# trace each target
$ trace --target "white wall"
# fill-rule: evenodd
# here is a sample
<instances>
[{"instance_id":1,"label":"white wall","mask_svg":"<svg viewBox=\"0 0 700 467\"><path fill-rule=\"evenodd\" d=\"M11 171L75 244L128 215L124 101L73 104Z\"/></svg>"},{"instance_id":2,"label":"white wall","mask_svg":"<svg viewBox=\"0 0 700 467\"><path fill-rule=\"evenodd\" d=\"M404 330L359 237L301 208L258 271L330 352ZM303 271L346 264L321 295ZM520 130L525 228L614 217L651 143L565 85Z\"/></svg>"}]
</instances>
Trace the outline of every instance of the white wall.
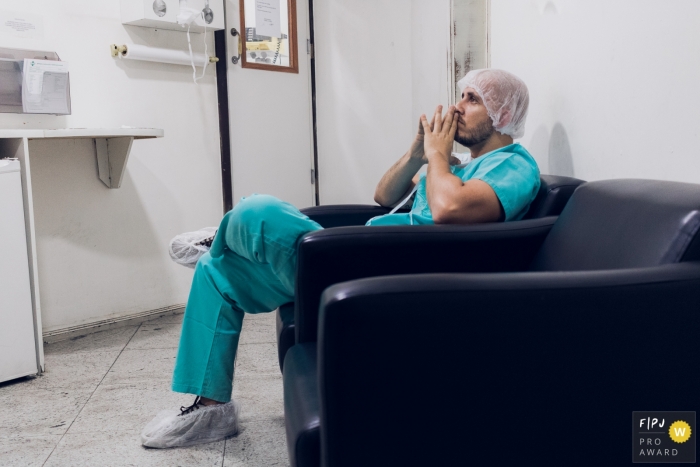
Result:
<instances>
[{"instance_id":1,"label":"white wall","mask_svg":"<svg viewBox=\"0 0 700 467\"><path fill-rule=\"evenodd\" d=\"M374 190L382 175L408 149L417 129L420 114L433 112L437 104L449 104L448 71L450 0L411 0L314 0L319 189L321 204L354 203L373 203Z\"/></svg>"},{"instance_id":2,"label":"white wall","mask_svg":"<svg viewBox=\"0 0 700 467\"><path fill-rule=\"evenodd\" d=\"M588 180L628 177L700 182L700 169L698 121L700 70L700 30L697 26L700 19L700 3L690 0L679 0L669 3L647 0L587 1L561 0L491 0L491 63L493 67L508 69L525 80L531 92L530 111L523 143L534 155L544 173L571 175Z\"/></svg>"},{"instance_id":3,"label":"white wall","mask_svg":"<svg viewBox=\"0 0 700 467\"><path fill-rule=\"evenodd\" d=\"M449 74L451 69L450 64L450 12L452 0L411 0L411 64L411 81L410 96L412 104L411 119L411 136L414 136L418 126L418 120L421 114L431 115L438 104L450 105ZM410 142L402 142L402 147L405 152Z\"/></svg>"},{"instance_id":4,"label":"white wall","mask_svg":"<svg viewBox=\"0 0 700 467\"><path fill-rule=\"evenodd\" d=\"M44 28L43 37L25 38L0 33L0 47L32 48L54 50L71 66L72 115L66 117L0 114L0 128L118 127L122 125L163 128L166 136L158 140L135 140L121 189L109 190L97 179L94 151L90 140L31 143L39 274L44 331L185 303L193 272L170 261L167 251L168 241L178 233L218 224L222 211L218 118L214 68L210 66L205 79L194 85L189 67L112 59L108 50L109 43L130 43L187 49L186 34L121 25L119 0L1 0L0 9L42 15ZM197 50L203 49L200 34L192 35ZM213 51L213 36L209 35L209 50Z\"/></svg>"}]
</instances>

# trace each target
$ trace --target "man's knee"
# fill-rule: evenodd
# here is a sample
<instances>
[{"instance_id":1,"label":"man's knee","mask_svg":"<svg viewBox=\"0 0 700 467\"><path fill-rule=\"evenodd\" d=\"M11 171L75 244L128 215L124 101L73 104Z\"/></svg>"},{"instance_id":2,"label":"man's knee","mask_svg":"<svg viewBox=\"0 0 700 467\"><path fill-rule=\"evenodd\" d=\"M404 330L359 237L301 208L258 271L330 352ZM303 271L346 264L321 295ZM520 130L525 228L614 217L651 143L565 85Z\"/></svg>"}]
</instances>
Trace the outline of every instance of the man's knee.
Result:
<instances>
[{"instance_id":1,"label":"man's knee","mask_svg":"<svg viewBox=\"0 0 700 467\"><path fill-rule=\"evenodd\" d=\"M195 281L198 279L203 279L207 281L211 280L212 275L217 271L217 265L220 261L217 261L207 252L199 258L195 266Z\"/></svg>"},{"instance_id":2,"label":"man's knee","mask_svg":"<svg viewBox=\"0 0 700 467\"><path fill-rule=\"evenodd\" d=\"M230 220L238 225L249 225L260 222L262 220L272 220L276 219L289 210L288 204L271 195L258 194L254 194L250 196L242 199L233 209L230 213Z\"/></svg>"}]
</instances>

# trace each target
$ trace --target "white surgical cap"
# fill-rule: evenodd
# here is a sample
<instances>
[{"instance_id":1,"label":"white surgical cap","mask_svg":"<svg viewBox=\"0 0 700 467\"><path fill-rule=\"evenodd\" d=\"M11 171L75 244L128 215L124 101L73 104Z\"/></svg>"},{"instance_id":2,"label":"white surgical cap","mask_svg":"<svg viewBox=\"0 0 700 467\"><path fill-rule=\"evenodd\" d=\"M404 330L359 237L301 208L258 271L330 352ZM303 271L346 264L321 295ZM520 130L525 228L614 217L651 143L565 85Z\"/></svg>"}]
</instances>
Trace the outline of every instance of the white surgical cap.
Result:
<instances>
[{"instance_id":1,"label":"white surgical cap","mask_svg":"<svg viewBox=\"0 0 700 467\"><path fill-rule=\"evenodd\" d=\"M495 129L502 134L517 138L521 138L524 134L524 128L528 110L529 100L529 95L527 87L521 79L506 71L495 69L478 69L469 71L458 83L461 91L468 87L473 88L483 101Z\"/></svg>"}]
</instances>

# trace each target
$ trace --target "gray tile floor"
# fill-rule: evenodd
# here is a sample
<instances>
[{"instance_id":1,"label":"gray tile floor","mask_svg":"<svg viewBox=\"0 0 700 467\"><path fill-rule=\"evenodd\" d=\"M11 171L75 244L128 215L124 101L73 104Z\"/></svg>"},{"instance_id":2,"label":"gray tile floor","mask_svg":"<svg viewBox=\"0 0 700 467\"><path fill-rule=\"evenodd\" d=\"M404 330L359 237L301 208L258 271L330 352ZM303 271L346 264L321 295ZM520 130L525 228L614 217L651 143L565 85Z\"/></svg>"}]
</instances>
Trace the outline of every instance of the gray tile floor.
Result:
<instances>
[{"instance_id":1,"label":"gray tile floor","mask_svg":"<svg viewBox=\"0 0 700 467\"><path fill-rule=\"evenodd\" d=\"M160 450L142 448L139 439L141 429L158 411L192 404L193 396L173 393L169 387L180 331L182 315L167 316L136 325L101 332L45 346L46 372L41 376L0 384L0 466L225 466L288 466L284 428L282 382L276 355L274 313L246 316L240 342L233 397L242 404L239 435L219 442L187 448Z\"/></svg>"}]
</instances>

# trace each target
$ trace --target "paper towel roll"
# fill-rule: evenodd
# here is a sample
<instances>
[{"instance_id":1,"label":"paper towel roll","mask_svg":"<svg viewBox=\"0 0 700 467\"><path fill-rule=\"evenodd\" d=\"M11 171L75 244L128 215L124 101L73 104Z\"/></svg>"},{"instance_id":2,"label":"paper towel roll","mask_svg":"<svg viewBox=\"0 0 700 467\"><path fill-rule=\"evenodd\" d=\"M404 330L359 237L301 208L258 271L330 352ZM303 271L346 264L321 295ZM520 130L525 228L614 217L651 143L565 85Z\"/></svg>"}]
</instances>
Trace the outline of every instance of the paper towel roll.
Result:
<instances>
[{"instance_id":1,"label":"paper towel roll","mask_svg":"<svg viewBox=\"0 0 700 467\"><path fill-rule=\"evenodd\" d=\"M165 63L191 66L191 59L188 51L157 48L134 44L125 44L125 50L120 53L121 58L127 59ZM209 61L209 57L201 53L193 53L195 66L202 66Z\"/></svg>"}]
</instances>

